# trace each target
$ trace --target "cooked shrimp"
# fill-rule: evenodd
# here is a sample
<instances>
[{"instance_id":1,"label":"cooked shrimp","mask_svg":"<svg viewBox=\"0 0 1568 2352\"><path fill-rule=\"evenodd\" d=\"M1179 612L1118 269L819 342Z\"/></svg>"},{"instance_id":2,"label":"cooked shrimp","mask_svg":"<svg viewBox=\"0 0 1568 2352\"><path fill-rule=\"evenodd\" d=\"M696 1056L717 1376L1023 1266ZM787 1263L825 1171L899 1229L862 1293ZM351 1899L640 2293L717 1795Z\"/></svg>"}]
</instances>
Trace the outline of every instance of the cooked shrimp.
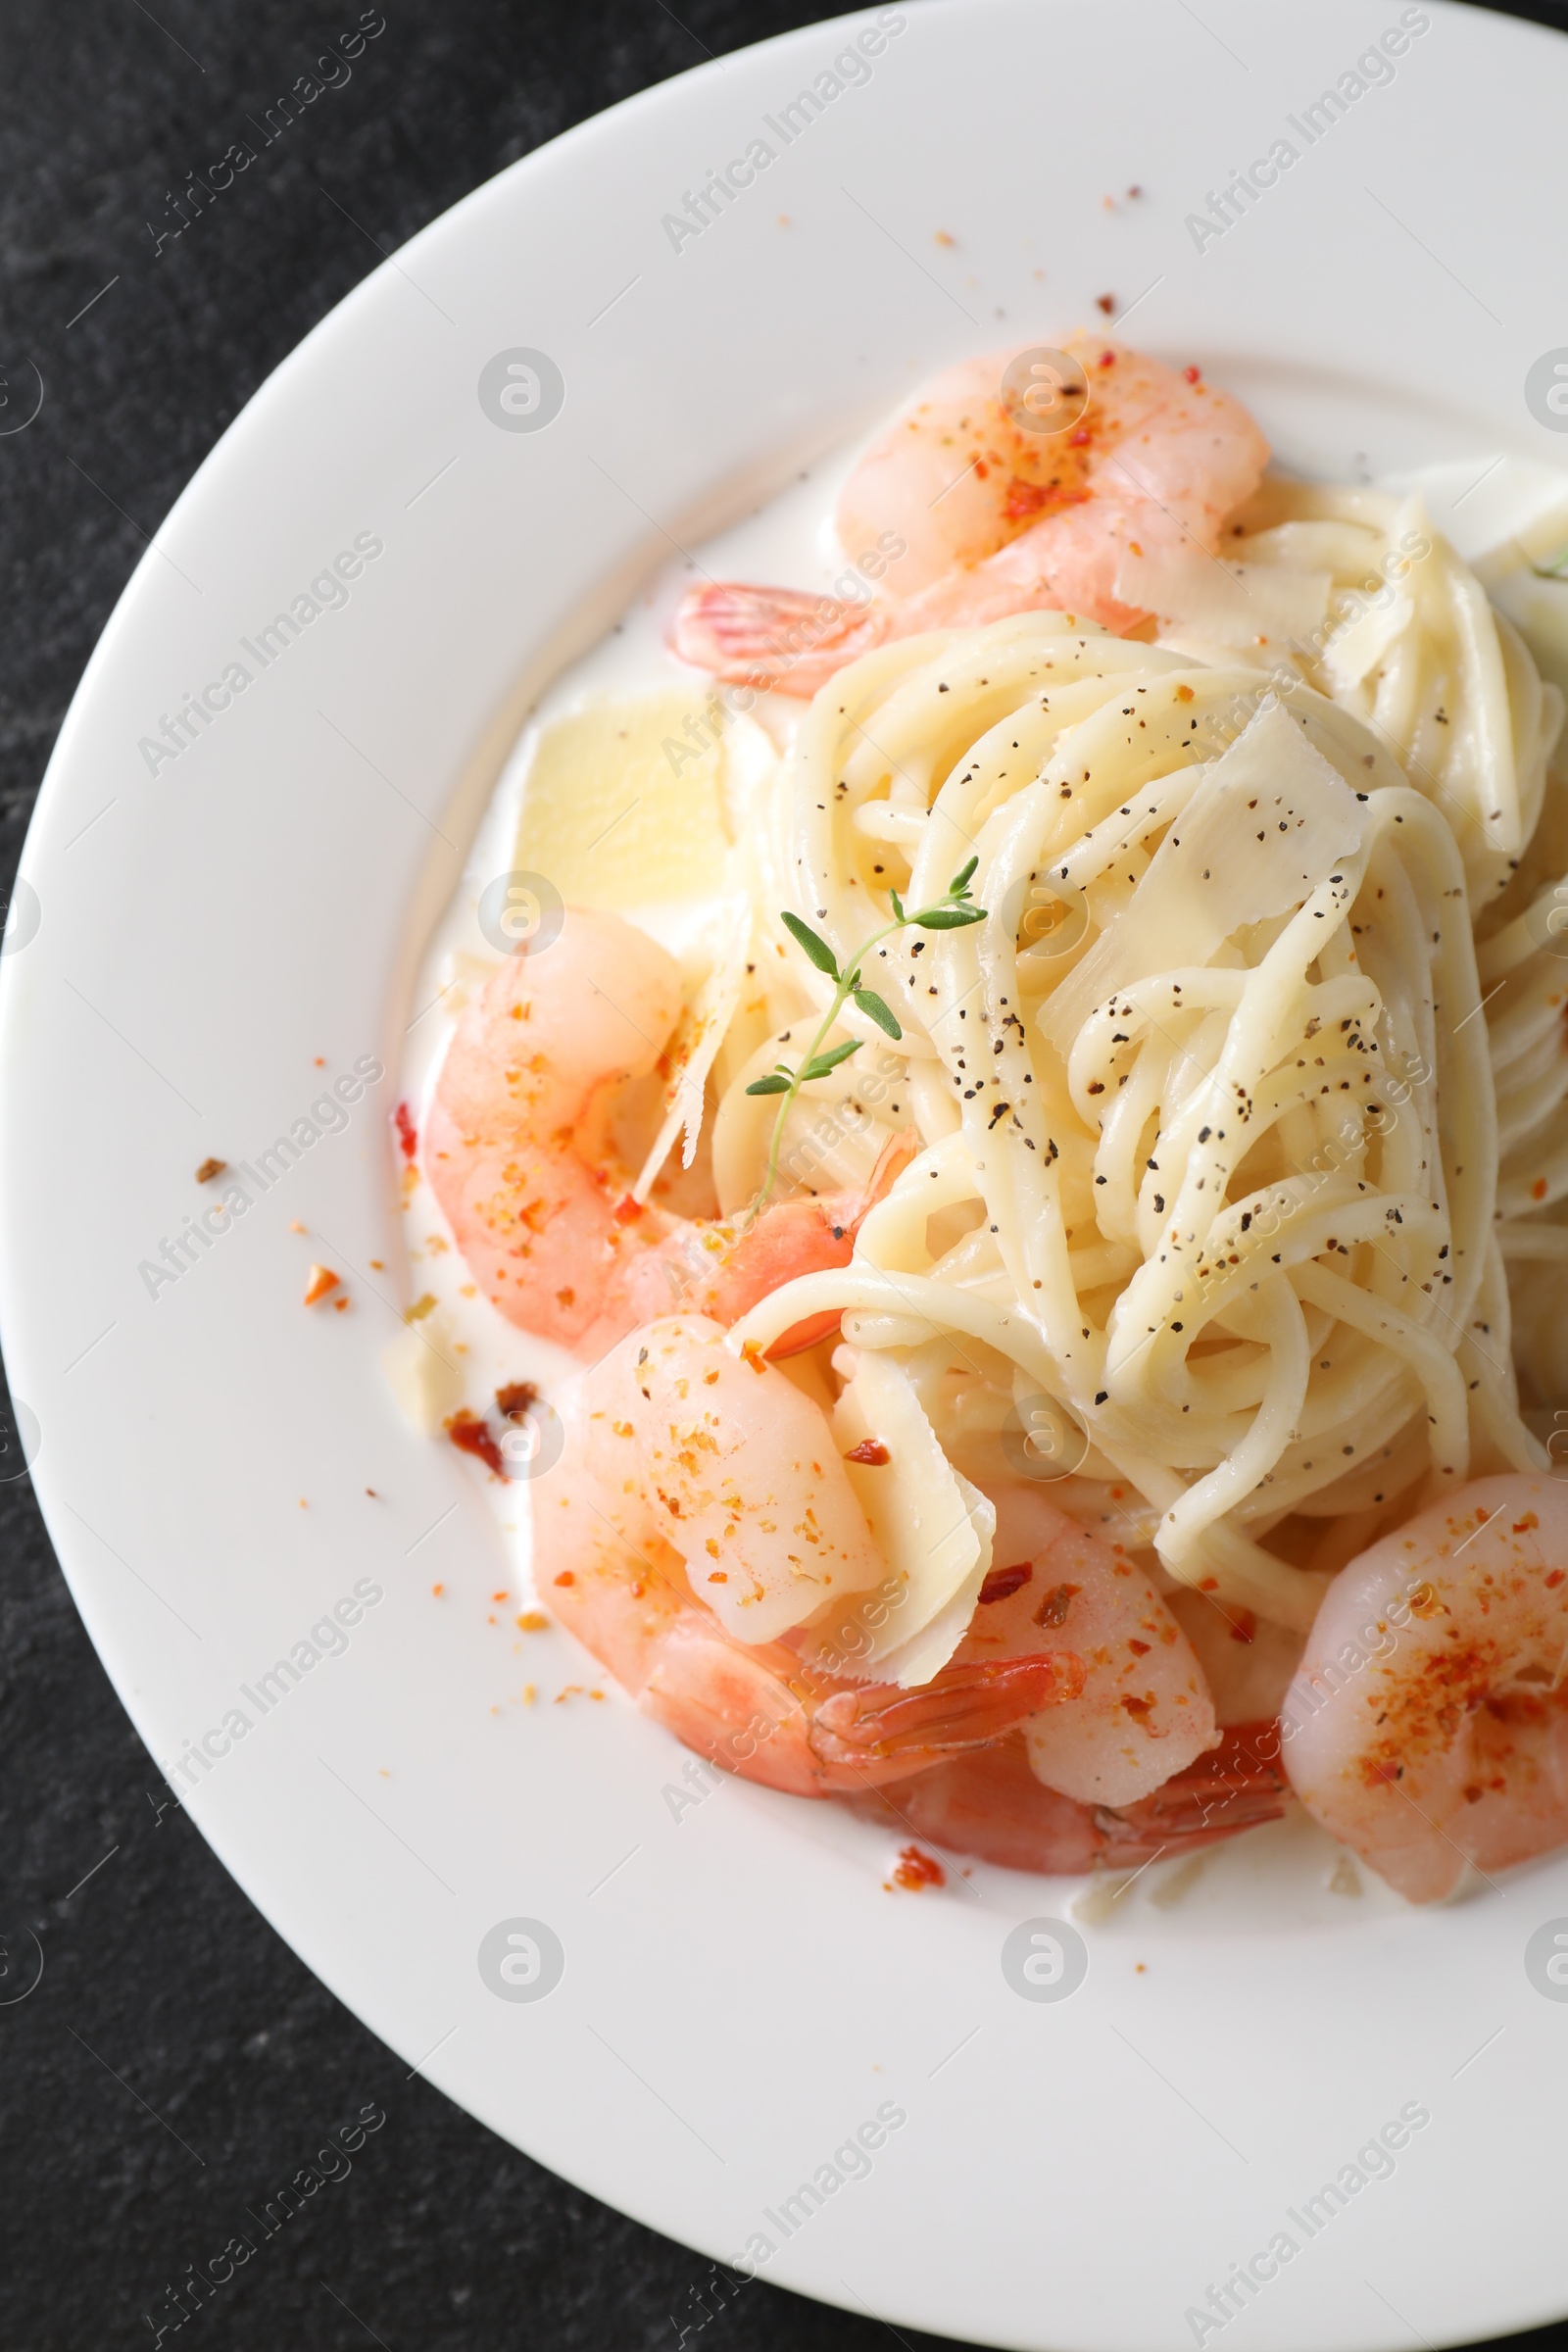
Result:
<instances>
[{"instance_id":1,"label":"cooked shrimp","mask_svg":"<svg viewBox=\"0 0 1568 2352\"><path fill-rule=\"evenodd\" d=\"M1199 1849L1284 1815L1284 1778L1278 1766L1278 1727L1271 1721L1230 1727L1215 1745L1145 1798L1122 1809L1081 1803L1043 1785L1031 1769L1024 1740L1014 1735L866 1797L848 1799L856 1812L913 1833L928 1842L1010 1868L1047 1875L1077 1875L1098 1867L1128 1868Z\"/></svg>"},{"instance_id":2,"label":"cooked shrimp","mask_svg":"<svg viewBox=\"0 0 1568 2352\"><path fill-rule=\"evenodd\" d=\"M1064 347L1084 370L1089 403L1071 429L1054 434L1031 428L1030 414L1004 395L1002 379L1014 352L993 354L958 364L930 384L856 466L839 501L836 529L845 550L902 541L894 591L868 604L735 583L710 583L689 591L676 617L672 643L682 658L720 676L808 698L845 663L896 638L946 627L982 625L1022 611L1069 610L1123 634L1150 616L1118 596L1115 580L1124 558L1191 546L1212 555L1224 519L1255 490L1270 452L1241 404L1202 383L1196 369L1178 371L1108 339L1077 334Z\"/></svg>"},{"instance_id":3,"label":"cooked shrimp","mask_svg":"<svg viewBox=\"0 0 1568 2352\"><path fill-rule=\"evenodd\" d=\"M1544 1477L1509 1474L1476 1480L1387 1536L1341 1571L1324 1599L1282 1715L1284 1753L1289 1780L1310 1813L1412 1902L1437 1899L1453 1889L1468 1860L1490 1873L1568 1842L1568 1491Z\"/></svg>"},{"instance_id":4,"label":"cooked shrimp","mask_svg":"<svg viewBox=\"0 0 1568 2352\"><path fill-rule=\"evenodd\" d=\"M859 1684L808 1669L783 1635L833 1597L877 1587L886 1573L820 1409L779 1370L736 1356L712 1319L678 1316L646 1326L574 1382L560 1399L567 1445L559 1466L534 1492L535 1581L541 1595L642 1707L696 1751L751 1780L798 1794L821 1796L917 1773L993 1740L1083 1688L1083 1668L1071 1651L1054 1647L978 1663L953 1663L920 1689Z\"/></svg>"},{"instance_id":5,"label":"cooked shrimp","mask_svg":"<svg viewBox=\"0 0 1568 2352\"><path fill-rule=\"evenodd\" d=\"M1140 1801L1214 1746L1218 1738L1210 1695L1191 1642L1145 1573L1104 1540L1058 1511L1038 1489L1019 1479L988 1487L998 1514L993 1568L956 1659L961 1664L1028 1653L1045 1634L1069 1645L1085 1664L1082 1694L1023 1726L1031 1771L1047 1787L1086 1804L1121 1807Z\"/></svg>"},{"instance_id":6,"label":"cooked shrimp","mask_svg":"<svg viewBox=\"0 0 1568 2352\"><path fill-rule=\"evenodd\" d=\"M682 1004L678 968L659 943L613 914L573 909L548 954L508 958L459 1022L440 1073L423 1139L423 1164L468 1268L507 1320L593 1359L641 1323L680 1303L728 1323L796 1275L848 1264L858 1223L908 1158L910 1141L896 1139L862 1192L777 1201L756 1218L728 1223L683 1218L630 1198L630 1174L616 1165L608 1126L618 1087L656 1070ZM771 1352L784 1355L824 1336L837 1319L817 1317L783 1337Z\"/></svg>"}]
</instances>

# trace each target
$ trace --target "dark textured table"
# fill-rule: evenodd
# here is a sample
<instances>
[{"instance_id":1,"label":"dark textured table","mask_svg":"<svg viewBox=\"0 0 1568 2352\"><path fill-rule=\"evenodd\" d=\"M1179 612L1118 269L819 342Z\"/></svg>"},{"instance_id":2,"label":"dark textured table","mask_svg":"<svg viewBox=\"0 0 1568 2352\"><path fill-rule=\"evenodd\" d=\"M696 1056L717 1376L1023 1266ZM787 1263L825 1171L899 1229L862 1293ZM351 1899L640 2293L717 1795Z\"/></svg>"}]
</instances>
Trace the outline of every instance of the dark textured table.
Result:
<instances>
[{"instance_id":1,"label":"dark textured table","mask_svg":"<svg viewBox=\"0 0 1568 2352\"><path fill-rule=\"evenodd\" d=\"M819 2309L760 2281L716 2303L710 2267L545 2174L416 2079L312 1978L232 1885L182 1812L159 1810L161 1782L109 1686L70 1601L24 1479L0 1487L0 1930L9 1931L13 1985L36 1936L48 1958L38 1989L0 2014L0 2342L8 2352L98 2352L155 2341L167 2289L248 2226L257 2253L175 2341L252 2352L383 2344L387 2352L661 2347L872 2347L894 2336L880 2322ZM197 219L178 195L361 12L283 0L5 0L0 17L0 403L30 399L29 360L48 384L36 424L0 440L0 537L7 594L0 692L1 875L9 882L50 746L95 639L151 532L235 412L299 340L377 261L485 177L582 118L655 80L821 13L789 0L590 0L576 7L384 0L385 29L330 89ZM366 2109L385 2116L304 2211L267 2237L245 2218ZM1568 2342L1568 2328L1518 2341ZM1562 11L1517 10L1560 25Z\"/></svg>"}]
</instances>

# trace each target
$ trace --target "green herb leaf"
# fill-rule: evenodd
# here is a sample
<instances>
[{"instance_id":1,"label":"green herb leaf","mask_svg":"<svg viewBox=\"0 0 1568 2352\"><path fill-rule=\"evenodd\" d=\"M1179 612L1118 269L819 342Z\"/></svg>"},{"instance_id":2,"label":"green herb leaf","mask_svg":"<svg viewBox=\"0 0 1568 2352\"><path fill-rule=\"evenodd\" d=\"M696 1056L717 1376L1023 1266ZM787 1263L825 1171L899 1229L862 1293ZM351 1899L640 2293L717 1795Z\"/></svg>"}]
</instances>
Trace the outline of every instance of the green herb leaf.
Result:
<instances>
[{"instance_id":1,"label":"green herb leaf","mask_svg":"<svg viewBox=\"0 0 1568 2352\"><path fill-rule=\"evenodd\" d=\"M858 987L854 991L853 1000L858 1009L874 1022L892 1039L899 1040L903 1034L900 1023L883 999L874 991Z\"/></svg>"},{"instance_id":2,"label":"green herb leaf","mask_svg":"<svg viewBox=\"0 0 1568 2352\"><path fill-rule=\"evenodd\" d=\"M941 930L964 927L987 920L986 909L969 906L953 906L928 908L908 919L913 925L926 930Z\"/></svg>"},{"instance_id":3,"label":"green herb leaf","mask_svg":"<svg viewBox=\"0 0 1568 2352\"><path fill-rule=\"evenodd\" d=\"M966 894L966 887L978 867L978 856L974 856L954 878L949 887L949 896L959 897Z\"/></svg>"},{"instance_id":4,"label":"green herb leaf","mask_svg":"<svg viewBox=\"0 0 1568 2352\"><path fill-rule=\"evenodd\" d=\"M768 1074L749 1085L745 1091L748 1096L767 1096L788 1093L792 1080L779 1074Z\"/></svg>"},{"instance_id":5,"label":"green herb leaf","mask_svg":"<svg viewBox=\"0 0 1568 2352\"><path fill-rule=\"evenodd\" d=\"M837 960L828 943L792 912L782 911L782 922L815 967L836 981L840 977Z\"/></svg>"},{"instance_id":6,"label":"green herb leaf","mask_svg":"<svg viewBox=\"0 0 1568 2352\"><path fill-rule=\"evenodd\" d=\"M853 1040L813 1056L800 1072L801 1083L823 1077L858 1051L861 1041Z\"/></svg>"},{"instance_id":7,"label":"green herb leaf","mask_svg":"<svg viewBox=\"0 0 1568 2352\"><path fill-rule=\"evenodd\" d=\"M902 925L906 919L900 895L896 890L890 888L889 897L896 917Z\"/></svg>"}]
</instances>

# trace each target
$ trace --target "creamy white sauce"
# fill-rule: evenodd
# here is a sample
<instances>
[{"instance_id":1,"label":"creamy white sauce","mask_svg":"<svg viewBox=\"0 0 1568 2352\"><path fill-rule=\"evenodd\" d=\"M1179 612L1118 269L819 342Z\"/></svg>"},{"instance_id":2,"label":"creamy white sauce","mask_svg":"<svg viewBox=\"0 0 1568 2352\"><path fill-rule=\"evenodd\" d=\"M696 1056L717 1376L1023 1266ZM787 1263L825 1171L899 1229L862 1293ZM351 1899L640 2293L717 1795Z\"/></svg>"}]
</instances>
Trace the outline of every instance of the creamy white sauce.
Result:
<instances>
[{"instance_id":1,"label":"creamy white sauce","mask_svg":"<svg viewBox=\"0 0 1568 2352\"><path fill-rule=\"evenodd\" d=\"M454 1002L465 984L474 990L500 959L478 930L479 896L495 877L511 872L530 766L542 730L600 698L684 689L696 713L714 689L712 678L678 660L665 642L678 600L701 574L784 583L825 593L846 567L831 522L839 489L864 444L858 441L809 468L764 507L710 540L662 565L604 640L560 675L531 710L471 843L461 879L426 947L416 980L399 1090L422 1140L426 1109L461 1005ZM452 1404L482 1416L504 1384L526 1380L547 1393L581 1367L566 1350L510 1325L472 1282L430 1186L422 1179L409 1196L404 1216L411 1303L428 1296L437 1302L422 1325L461 1371L463 1389ZM526 1487L502 1483L474 1464L508 1543L523 1606L530 1592ZM631 907L626 915L676 954L710 911L710 898ZM786 748L805 706L793 697L760 696L751 712L780 750Z\"/></svg>"},{"instance_id":2,"label":"creamy white sauce","mask_svg":"<svg viewBox=\"0 0 1568 2352\"><path fill-rule=\"evenodd\" d=\"M416 983L399 1093L423 1136L426 1105L455 1024L457 990L477 987L500 959L477 928L478 898L493 878L511 872L529 771L541 731L599 698L686 689L695 714L714 690L710 676L678 661L665 642L676 605L701 573L829 593L848 565L831 524L839 488L875 430L814 465L767 504L728 529L662 566L603 641L560 675L534 705L476 831L458 887L429 940ZM1403 1903L1373 1875L1348 1863L1333 1840L1294 1808L1286 1821L1207 1850L1200 1868L1163 1862L1137 1880L1091 1878L1075 1901L1087 1926L1152 1924L1151 1902L1164 1920L1177 1901L1198 1930L1216 1924L1302 1928L1335 1924L1351 1905L1363 1916L1403 1912ZM421 1179L408 1198L405 1215L411 1301L429 1296L436 1302L425 1323L462 1375L456 1403L482 1417L505 1383L528 1381L547 1394L581 1367L567 1351L510 1325L471 1281L429 1185ZM1433 467L1386 485L1428 488L1434 518L1471 561L1517 526L1521 488L1513 466L1460 517L1453 511L1453 484L1483 474L1486 459ZM526 1484L502 1484L475 1462L514 1568L504 1620L533 1604ZM627 909L627 916L677 954L712 905L697 898ZM559 1633L512 1645L555 1685L583 1674L582 1653ZM751 714L784 751L806 706L792 697L759 697ZM832 1838L863 1845L864 1828L844 1815L829 1827ZM596 1691L616 1694L611 1679L589 1659L587 1681ZM944 1866L980 1880L990 1868L948 1855ZM1553 503L1531 482L1542 507Z\"/></svg>"}]
</instances>

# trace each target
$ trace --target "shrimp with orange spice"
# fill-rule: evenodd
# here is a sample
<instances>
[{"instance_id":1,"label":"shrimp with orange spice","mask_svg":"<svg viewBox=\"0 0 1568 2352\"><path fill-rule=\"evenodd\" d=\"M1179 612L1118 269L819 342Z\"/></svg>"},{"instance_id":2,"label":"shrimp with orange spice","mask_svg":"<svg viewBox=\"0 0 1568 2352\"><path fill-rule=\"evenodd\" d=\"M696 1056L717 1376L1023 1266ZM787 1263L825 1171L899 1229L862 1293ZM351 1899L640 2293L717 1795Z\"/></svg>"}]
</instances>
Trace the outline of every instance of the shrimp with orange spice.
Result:
<instances>
[{"instance_id":1,"label":"shrimp with orange spice","mask_svg":"<svg viewBox=\"0 0 1568 2352\"><path fill-rule=\"evenodd\" d=\"M513 956L500 966L462 1016L440 1071L423 1134L422 1162L462 1255L485 1294L510 1322L592 1360L638 1326L679 1304L728 1323L796 1275L848 1265L858 1224L911 1155L912 1138L894 1138L862 1192L775 1201L757 1215L726 1222L680 1217L631 1198L631 1174L616 1167L608 1117L620 1086L656 1071L682 1005L679 967L658 942L614 914L571 907L560 937L544 952ZM769 1352L786 1355L826 1336L838 1318L818 1316L783 1336Z\"/></svg>"},{"instance_id":2,"label":"shrimp with orange spice","mask_svg":"<svg viewBox=\"0 0 1568 2352\"><path fill-rule=\"evenodd\" d=\"M1124 635L1151 617L1117 591L1123 560L1189 548L1213 555L1225 520L1256 488L1270 452L1248 411L1190 368L1180 371L1102 336L1068 336L1062 354L1081 370L1086 406L1065 431L1044 431L1028 401L1004 389L1010 364L1026 354L1003 352L963 361L927 385L855 466L837 505L836 533L844 549L903 546L876 600L858 603L772 587L710 581L689 590L677 613L671 640L681 658L723 678L808 699L845 664L885 644L921 632L989 623L1025 611L1069 611Z\"/></svg>"},{"instance_id":3,"label":"shrimp with orange spice","mask_svg":"<svg viewBox=\"0 0 1568 2352\"><path fill-rule=\"evenodd\" d=\"M1547 1477L1508 1473L1477 1480L1391 1532L1342 1570L1325 1596L1282 1713L1283 1753L1291 1784L1310 1814L1412 1902L1432 1901L1455 1890L1469 1862L1485 1875L1568 1842L1568 1492Z\"/></svg>"},{"instance_id":4,"label":"shrimp with orange spice","mask_svg":"<svg viewBox=\"0 0 1568 2352\"><path fill-rule=\"evenodd\" d=\"M888 1575L821 1410L779 1370L734 1352L712 1319L681 1316L647 1325L571 1384L559 1400L566 1438L559 1472L534 1488L534 1575L539 1593L643 1709L697 1752L750 1780L807 1797L866 1790L985 1745L1082 1691L1086 1672L1077 1655L1049 1633L1010 1646L1006 1657L955 1660L917 1689L872 1682L802 1654L798 1628L846 1594L872 1595Z\"/></svg>"}]
</instances>

